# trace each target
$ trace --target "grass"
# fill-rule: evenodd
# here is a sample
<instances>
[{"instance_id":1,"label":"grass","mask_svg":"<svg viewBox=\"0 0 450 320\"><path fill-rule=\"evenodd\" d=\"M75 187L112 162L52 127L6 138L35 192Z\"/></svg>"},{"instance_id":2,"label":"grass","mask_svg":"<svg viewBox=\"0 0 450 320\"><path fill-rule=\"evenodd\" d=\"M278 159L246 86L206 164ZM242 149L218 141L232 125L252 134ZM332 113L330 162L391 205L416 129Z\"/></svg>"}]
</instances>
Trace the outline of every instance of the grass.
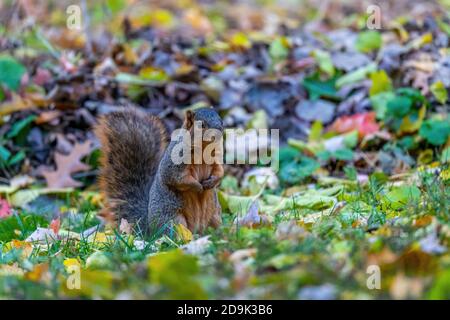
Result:
<instances>
[{"instance_id":1,"label":"grass","mask_svg":"<svg viewBox=\"0 0 450 320\"><path fill-rule=\"evenodd\" d=\"M326 286L331 289L332 298L393 298L403 294L405 298L449 298L449 291L437 279L448 277L449 255L443 248L448 249L450 200L448 181L441 178L445 169L430 168L416 172L397 181L391 181L382 174L373 174L365 185L349 180L336 181L335 185L345 185L344 191L335 196L336 202L332 207L321 210L294 205L291 210L282 210L277 213L261 211L270 218L267 223L257 227L236 226L233 222L236 214L225 213L223 226L216 230L209 230L207 245L199 245L195 254L183 253L185 240L178 236L143 239L121 233L116 229L104 229L95 215L102 205L95 201L96 194L79 192L63 201L66 212L61 215L61 229L72 232L72 236L64 237L53 242L30 245L23 241L39 226L46 227L51 223L49 217L19 210L11 217L0 222L2 238L0 260L0 296L7 298L61 298L66 297L99 298L284 298L293 299L305 296L306 288L313 288L319 296ZM74 258L81 267L81 290L68 290L65 283L69 276L66 264ZM367 266L375 263L381 268L381 290L369 290L366 285ZM420 291L401 294L398 283L406 286L416 283ZM94 233L86 237L79 233L99 225ZM407 193L417 187L420 193L418 197ZM264 196L275 192L266 190L259 201L265 203ZM428 236L430 240L427 247L421 242ZM327 186L317 185L318 191ZM189 283L193 288L187 289L185 283ZM325 292L322 298L329 298Z\"/></svg>"}]
</instances>

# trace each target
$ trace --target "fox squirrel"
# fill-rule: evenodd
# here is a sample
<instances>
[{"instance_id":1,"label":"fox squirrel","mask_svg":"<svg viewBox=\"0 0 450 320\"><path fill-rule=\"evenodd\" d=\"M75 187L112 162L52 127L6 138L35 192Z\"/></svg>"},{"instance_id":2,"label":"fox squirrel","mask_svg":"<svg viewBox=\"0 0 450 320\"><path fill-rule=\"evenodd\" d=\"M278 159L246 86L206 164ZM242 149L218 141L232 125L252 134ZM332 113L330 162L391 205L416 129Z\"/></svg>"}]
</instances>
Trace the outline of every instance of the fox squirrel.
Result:
<instances>
[{"instance_id":1,"label":"fox squirrel","mask_svg":"<svg viewBox=\"0 0 450 320\"><path fill-rule=\"evenodd\" d=\"M108 202L107 209L119 220L123 218L132 223L145 233L167 232L171 222L180 223L193 232L203 233L207 227L218 227L221 223L221 209L215 188L219 183L224 173L223 167L219 161L208 164L204 162L197 164L175 163L171 157L182 142L182 147L189 147L188 152L194 154L196 143L186 146L187 141L180 134L167 144L167 133L161 120L136 109L113 112L101 117L94 131L102 144L101 171L99 177L99 185ZM194 111L187 111L182 128L192 136L195 124L201 124L202 129L214 129L222 135L223 131L222 119L213 108L202 108ZM203 151L211 143L203 140L199 151Z\"/></svg>"}]
</instances>

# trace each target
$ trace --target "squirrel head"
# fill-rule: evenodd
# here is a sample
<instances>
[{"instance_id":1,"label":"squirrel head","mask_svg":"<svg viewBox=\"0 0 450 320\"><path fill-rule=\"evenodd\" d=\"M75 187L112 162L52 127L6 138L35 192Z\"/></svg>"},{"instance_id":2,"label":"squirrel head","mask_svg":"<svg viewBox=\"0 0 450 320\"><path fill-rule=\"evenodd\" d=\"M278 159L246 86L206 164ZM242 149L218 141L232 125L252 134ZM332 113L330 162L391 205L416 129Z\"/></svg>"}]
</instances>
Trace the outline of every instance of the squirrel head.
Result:
<instances>
[{"instance_id":1,"label":"squirrel head","mask_svg":"<svg viewBox=\"0 0 450 320\"><path fill-rule=\"evenodd\" d=\"M223 133L223 124L222 120L217 112L211 107L207 108L202 108L194 110L190 110L186 111L185 118L183 126L185 129L190 130L193 128L195 122L200 121L203 129L216 129Z\"/></svg>"}]
</instances>

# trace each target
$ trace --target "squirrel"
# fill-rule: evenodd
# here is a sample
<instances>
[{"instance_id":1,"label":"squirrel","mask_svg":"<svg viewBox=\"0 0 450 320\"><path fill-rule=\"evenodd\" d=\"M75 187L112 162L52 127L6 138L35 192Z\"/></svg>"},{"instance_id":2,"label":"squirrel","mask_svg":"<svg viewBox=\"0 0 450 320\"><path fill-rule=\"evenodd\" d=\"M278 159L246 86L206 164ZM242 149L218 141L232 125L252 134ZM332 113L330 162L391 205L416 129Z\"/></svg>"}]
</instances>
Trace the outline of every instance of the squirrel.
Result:
<instances>
[{"instance_id":1,"label":"squirrel","mask_svg":"<svg viewBox=\"0 0 450 320\"><path fill-rule=\"evenodd\" d=\"M214 128L221 136L215 137L214 142L222 141L223 127L221 118L213 108L203 108L186 112L182 128L184 133L190 133L187 140L183 134L173 135L170 144L164 125L160 119L135 108L108 113L101 117L95 129L95 133L101 143L99 186L107 201L106 209L119 221L123 218L137 227L138 231L154 234L158 232L167 233L170 229L171 223L181 224L193 232L203 233L208 227L217 228L221 223L221 208L218 200L216 188L224 174L224 170L220 160L221 152L213 153L214 161L187 162L174 162L173 158L181 144L183 157L193 155L198 151L203 152L212 142L202 139L199 148L192 138L197 123L203 131Z\"/></svg>"}]
</instances>

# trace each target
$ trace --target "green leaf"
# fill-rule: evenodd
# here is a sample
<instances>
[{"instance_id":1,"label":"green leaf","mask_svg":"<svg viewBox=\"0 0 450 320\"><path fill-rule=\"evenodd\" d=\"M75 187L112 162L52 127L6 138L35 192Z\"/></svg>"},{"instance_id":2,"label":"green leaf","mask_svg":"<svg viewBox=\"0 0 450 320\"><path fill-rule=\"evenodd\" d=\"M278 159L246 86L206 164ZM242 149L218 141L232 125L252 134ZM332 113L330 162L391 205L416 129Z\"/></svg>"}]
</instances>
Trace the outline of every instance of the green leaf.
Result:
<instances>
[{"instance_id":1,"label":"green leaf","mask_svg":"<svg viewBox=\"0 0 450 320\"><path fill-rule=\"evenodd\" d=\"M448 98L448 94L446 89L442 81L437 81L430 86L431 91L436 99L438 101L442 104L444 104L446 103Z\"/></svg>"},{"instance_id":2,"label":"green leaf","mask_svg":"<svg viewBox=\"0 0 450 320\"><path fill-rule=\"evenodd\" d=\"M166 74L164 70L156 68L151 67L147 67L140 70L139 75L143 80L149 80L157 83L161 83L165 82L169 80L169 76Z\"/></svg>"},{"instance_id":3,"label":"green leaf","mask_svg":"<svg viewBox=\"0 0 450 320\"><path fill-rule=\"evenodd\" d=\"M115 14L119 12L125 8L126 6L126 1L124 0L107 0L106 3L108 7L112 14Z\"/></svg>"},{"instance_id":4,"label":"green leaf","mask_svg":"<svg viewBox=\"0 0 450 320\"><path fill-rule=\"evenodd\" d=\"M279 174L281 181L291 184L295 184L300 182L310 176L320 167L320 164L315 160L311 158L304 156L298 161L291 162L285 165L282 165Z\"/></svg>"},{"instance_id":5,"label":"green leaf","mask_svg":"<svg viewBox=\"0 0 450 320\"><path fill-rule=\"evenodd\" d=\"M336 86L337 88L341 88L342 86L358 82L363 80L367 78L368 75L376 71L377 67L375 63L371 63L366 66L364 66L341 77L336 81Z\"/></svg>"},{"instance_id":6,"label":"green leaf","mask_svg":"<svg viewBox=\"0 0 450 320\"><path fill-rule=\"evenodd\" d=\"M297 209L304 208L315 210L320 210L332 207L337 201L334 196L325 195L321 194L316 191L312 191L304 194L298 194L294 196L290 197L282 197L271 195L267 195L265 198L267 202L276 204L271 208L274 212L288 210L293 210Z\"/></svg>"},{"instance_id":7,"label":"green leaf","mask_svg":"<svg viewBox=\"0 0 450 320\"><path fill-rule=\"evenodd\" d=\"M370 100L373 108L376 114L376 118L379 119L384 119L386 114L388 102L395 98L395 94L392 92L381 92L370 97Z\"/></svg>"},{"instance_id":8,"label":"green leaf","mask_svg":"<svg viewBox=\"0 0 450 320\"><path fill-rule=\"evenodd\" d=\"M11 152L7 149L4 147L0 145L0 160L2 160L2 162L7 163L7 162L11 156Z\"/></svg>"},{"instance_id":9,"label":"green leaf","mask_svg":"<svg viewBox=\"0 0 450 320\"><path fill-rule=\"evenodd\" d=\"M403 88L400 88L396 90L396 94L398 95L405 96L411 99L414 103L422 105L423 104L427 101L426 100L425 98L419 90L413 88L407 87Z\"/></svg>"},{"instance_id":10,"label":"green leaf","mask_svg":"<svg viewBox=\"0 0 450 320\"><path fill-rule=\"evenodd\" d=\"M308 138L308 142L319 141L322 135L323 128L323 124L319 121L315 121L311 126L310 131Z\"/></svg>"},{"instance_id":11,"label":"green leaf","mask_svg":"<svg viewBox=\"0 0 450 320\"><path fill-rule=\"evenodd\" d=\"M333 153L333 157L337 159L337 160L348 161L352 160L354 156L354 154L352 150L345 148L338 150Z\"/></svg>"},{"instance_id":12,"label":"green leaf","mask_svg":"<svg viewBox=\"0 0 450 320\"><path fill-rule=\"evenodd\" d=\"M378 93L392 91L392 84L391 80L384 70L380 70L371 74L371 77L372 85L369 92L371 97L372 96L378 94Z\"/></svg>"},{"instance_id":13,"label":"green leaf","mask_svg":"<svg viewBox=\"0 0 450 320\"><path fill-rule=\"evenodd\" d=\"M419 200L421 192L416 186L400 186L402 187L397 187L388 192L385 196L387 203L391 208L396 209L400 209L405 207L408 203Z\"/></svg>"},{"instance_id":14,"label":"green leaf","mask_svg":"<svg viewBox=\"0 0 450 320\"><path fill-rule=\"evenodd\" d=\"M91 269L108 269L113 268L113 266L112 262L109 257L105 252L99 251L97 251L92 254L86 259L86 268Z\"/></svg>"},{"instance_id":15,"label":"green leaf","mask_svg":"<svg viewBox=\"0 0 450 320\"><path fill-rule=\"evenodd\" d=\"M382 44L382 39L381 34L377 31L367 31L359 33L358 37L356 41L356 49L362 52L363 52L367 53L380 48Z\"/></svg>"},{"instance_id":16,"label":"green leaf","mask_svg":"<svg viewBox=\"0 0 450 320\"><path fill-rule=\"evenodd\" d=\"M6 136L10 139L15 137L20 134L22 130L23 130L31 123L36 119L36 116L35 115L31 115L13 124L12 128L10 130L7 134Z\"/></svg>"},{"instance_id":17,"label":"green leaf","mask_svg":"<svg viewBox=\"0 0 450 320\"><path fill-rule=\"evenodd\" d=\"M281 61L287 58L289 54L289 45L287 39L284 37L279 37L272 41L272 42L269 48L269 53L272 59L276 62Z\"/></svg>"},{"instance_id":18,"label":"green leaf","mask_svg":"<svg viewBox=\"0 0 450 320\"><path fill-rule=\"evenodd\" d=\"M265 111L261 109L256 111L248 122L246 127L249 129L267 129L268 127L268 120L267 115Z\"/></svg>"},{"instance_id":19,"label":"green leaf","mask_svg":"<svg viewBox=\"0 0 450 320\"><path fill-rule=\"evenodd\" d=\"M21 80L27 69L18 61L14 58L8 55L0 55L0 83L2 83L10 89L14 91L17 91L20 85Z\"/></svg>"},{"instance_id":20,"label":"green leaf","mask_svg":"<svg viewBox=\"0 0 450 320\"><path fill-rule=\"evenodd\" d=\"M343 135L344 137L344 145L348 148L355 148L358 143L358 131L356 130L354 130L350 132Z\"/></svg>"},{"instance_id":21,"label":"green leaf","mask_svg":"<svg viewBox=\"0 0 450 320\"><path fill-rule=\"evenodd\" d=\"M35 189L28 189L26 190L20 190L16 192L11 196L10 201L11 204L16 207L23 207L30 202L38 198L41 194L41 190Z\"/></svg>"},{"instance_id":22,"label":"green leaf","mask_svg":"<svg viewBox=\"0 0 450 320\"><path fill-rule=\"evenodd\" d=\"M11 166L12 166L22 161L25 157L26 156L25 151L22 150L17 153L8 161L8 165Z\"/></svg>"},{"instance_id":23,"label":"green leaf","mask_svg":"<svg viewBox=\"0 0 450 320\"><path fill-rule=\"evenodd\" d=\"M206 294L203 289L195 278L199 273L199 268L196 257L191 255L185 254L180 250L176 249L168 252L162 253L149 257L147 263L148 267L149 279L152 284L163 287L162 294L169 299L206 299Z\"/></svg>"},{"instance_id":24,"label":"green leaf","mask_svg":"<svg viewBox=\"0 0 450 320\"><path fill-rule=\"evenodd\" d=\"M420 136L424 138L427 142L433 145L438 146L445 144L450 134L450 121L446 120L435 120L431 119L423 122L422 126L420 128L419 132Z\"/></svg>"},{"instance_id":25,"label":"green leaf","mask_svg":"<svg viewBox=\"0 0 450 320\"><path fill-rule=\"evenodd\" d=\"M393 116L397 118L401 118L405 116L411 111L412 103L413 103L411 99L407 97L401 96L397 96L387 102L387 114Z\"/></svg>"},{"instance_id":26,"label":"green leaf","mask_svg":"<svg viewBox=\"0 0 450 320\"><path fill-rule=\"evenodd\" d=\"M319 66L319 69L327 74L331 77L333 77L335 73L335 69L331 59L331 57L329 53L325 51L321 50L316 50L312 53L317 62Z\"/></svg>"},{"instance_id":27,"label":"green leaf","mask_svg":"<svg viewBox=\"0 0 450 320\"><path fill-rule=\"evenodd\" d=\"M249 209L252 203L256 200L258 196L242 196L227 194L223 192L219 192L219 200L221 204L223 209L228 209L230 213L242 215L246 213Z\"/></svg>"},{"instance_id":28,"label":"green leaf","mask_svg":"<svg viewBox=\"0 0 450 320\"><path fill-rule=\"evenodd\" d=\"M338 100L341 98L337 94L337 92L335 84L336 80L332 79L325 81L321 81L316 74L315 76L305 78L302 83L305 88L308 92L309 96L311 100L315 100L321 97L332 98L330 99Z\"/></svg>"},{"instance_id":29,"label":"green leaf","mask_svg":"<svg viewBox=\"0 0 450 320\"><path fill-rule=\"evenodd\" d=\"M161 83L160 78L160 74L159 74L155 76L159 79L157 80L151 79L147 79L141 76L127 73L119 73L115 76L115 80L121 83L129 85L146 85L159 84Z\"/></svg>"},{"instance_id":30,"label":"green leaf","mask_svg":"<svg viewBox=\"0 0 450 320\"><path fill-rule=\"evenodd\" d=\"M440 159L441 163L450 163L450 146L448 147L446 147L443 151Z\"/></svg>"}]
</instances>

